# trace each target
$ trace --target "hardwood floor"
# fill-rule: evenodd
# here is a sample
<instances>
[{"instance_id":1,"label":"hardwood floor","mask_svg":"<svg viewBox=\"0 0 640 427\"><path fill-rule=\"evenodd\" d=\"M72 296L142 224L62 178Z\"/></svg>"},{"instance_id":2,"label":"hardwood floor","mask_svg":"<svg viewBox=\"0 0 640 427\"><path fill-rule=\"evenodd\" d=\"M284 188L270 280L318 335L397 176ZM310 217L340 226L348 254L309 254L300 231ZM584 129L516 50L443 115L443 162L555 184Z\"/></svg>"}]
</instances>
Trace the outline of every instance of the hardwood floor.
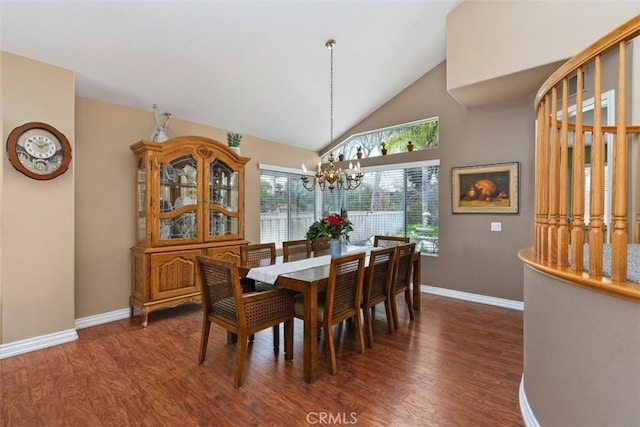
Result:
<instances>
[{"instance_id":1,"label":"hardwood floor","mask_svg":"<svg viewBox=\"0 0 640 427\"><path fill-rule=\"evenodd\" d=\"M237 390L232 387L235 346L226 344L225 331L212 325L207 358L202 366L197 363L201 323L200 306L188 305L152 313L147 329L141 329L139 317L80 330L77 341L1 360L0 393L0 425L7 426L287 426L354 424L364 426L523 426L517 396L522 370L522 312L423 294L421 309L410 324L404 301L399 303L400 331L387 335L383 306L377 307L374 326L375 347L362 355L355 351L353 322L335 327L338 374L333 376L328 373L328 360L324 353L319 356L320 377L312 385L303 382L302 361L302 323L296 321L295 352L293 362L285 362L283 349L274 357L270 329L257 334L247 353L243 386Z\"/></svg>"}]
</instances>

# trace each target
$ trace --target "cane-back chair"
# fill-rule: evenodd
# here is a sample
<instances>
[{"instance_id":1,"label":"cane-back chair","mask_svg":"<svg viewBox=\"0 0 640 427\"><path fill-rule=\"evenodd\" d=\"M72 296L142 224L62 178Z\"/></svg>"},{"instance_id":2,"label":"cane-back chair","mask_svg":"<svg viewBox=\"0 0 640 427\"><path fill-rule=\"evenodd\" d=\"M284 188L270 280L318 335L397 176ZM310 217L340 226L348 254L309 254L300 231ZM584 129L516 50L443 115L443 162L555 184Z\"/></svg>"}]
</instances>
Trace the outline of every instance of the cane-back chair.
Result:
<instances>
[{"instance_id":1,"label":"cane-back chair","mask_svg":"<svg viewBox=\"0 0 640 427\"><path fill-rule=\"evenodd\" d=\"M237 264L225 260L202 256L198 256L198 265L202 286L202 296L203 318L199 357L199 363L203 363L205 359L211 323L217 324L238 337L237 343L234 380L234 387L238 388L242 382L247 344L249 336L255 333L281 323L285 322L285 360L291 360L293 356L293 328L294 306L293 294L289 291L281 289L277 289L261 292L243 293L238 274Z\"/></svg>"},{"instance_id":2,"label":"cane-back chair","mask_svg":"<svg viewBox=\"0 0 640 427\"><path fill-rule=\"evenodd\" d=\"M372 250L370 256L369 265L364 283L363 291L362 308L364 319L365 340L368 347L373 349L373 332L372 319L374 316L374 307L379 304L384 303L388 332L393 332L394 328L393 314L390 297L390 292L392 287L394 276L394 270L396 251L395 246L377 250Z\"/></svg>"},{"instance_id":3,"label":"cane-back chair","mask_svg":"<svg viewBox=\"0 0 640 427\"><path fill-rule=\"evenodd\" d=\"M399 329L397 302L396 298L399 293L404 293L404 295L411 322L414 320L414 313L411 292L411 284L413 261L413 257L415 250L415 243L409 243L400 245L396 247L395 271L394 275L395 277L390 295L395 329Z\"/></svg>"},{"instance_id":4,"label":"cane-back chair","mask_svg":"<svg viewBox=\"0 0 640 427\"><path fill-rule=\"evenodd\" d=\"M335 346L332 330L332 326L350 318L354 319L356 342L359 352L364 353L365 349L361 322L360 311L365 264L365 253L359 253L331 258L330 270L326 292L318 295L317 317L319 324L324 330L326 352L330 360L330 370L333 375L337 374ZM302 295L295 295L295 316L304 320L304 303Z\"/></svg>"},{"instance_id":5,"label":"cane-back chair","mask_svg":"<svg viewBox=\"0 0 640 427\"><path fill-rule=\"evenodd\" d=\"M251 244L240 246L240 264L252 268L272 265L276 263L276 248L275 243L264 243L260 244ZM242 278L241 283L244 291L254 291L261 292L277 288L273 285L247 278ZM273 325L273 343L275 352L279 352L279 340L280 338L279 325Z\"/></svg>"},{"instance_id":6,"label":"cane-back chair","mask_svg":"<svg viewBox=\"0 0 640 427\"><path fill-rule=\"evenodd\" d=\"M313 240L313 253L314 257L326 255L330 254L330 238L326 237L318 237Z\"/></svg>"},{"instance_id":7,"label":"cane-back chair","mask_svg":"<svg viewBox=\"0 0 640 427\"><path fill-rule=\"evenodd\" d=\"M300 240L283 241L283 261L286 262L309 258L311 255L311 245L310 241L306 239Z\"/></svg>"},{"instance_id":8,"label":"cane-back chair","mask_svg":"<svg viewBox=\"0 0 640 427\"><path fill-rule=\"evenodd\" d=\"M397 236L375 235L374 238L374 247L392 247L407 243L409 243L409 237Z\"/></svg>"}]
</instances>

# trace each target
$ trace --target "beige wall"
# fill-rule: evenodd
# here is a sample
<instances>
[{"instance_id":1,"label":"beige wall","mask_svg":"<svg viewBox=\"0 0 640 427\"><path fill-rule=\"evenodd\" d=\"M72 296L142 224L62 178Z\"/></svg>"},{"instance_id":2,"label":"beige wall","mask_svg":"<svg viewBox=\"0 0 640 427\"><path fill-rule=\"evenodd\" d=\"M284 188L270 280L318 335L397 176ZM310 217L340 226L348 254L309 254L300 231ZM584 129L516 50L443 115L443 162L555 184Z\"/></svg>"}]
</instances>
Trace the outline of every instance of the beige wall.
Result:
<instances>
[{"instance_id":1,"label":"beige wall","mask_svg":"<svg viewBox=\"0 0 640 427\"><path fill-rule=\"evenodd\" d=\"M345 135L431 117L438 116L440 124L440 148L409 153L362 162L363 167L372 163L440 158L440 182L439 193L440 215L439 256L422 258L422 284L430 285L501 298L522 301L522 265L516 255L518 250L532 244L533 222L534 127L533 94L506 102L467 110L446 92L446 63L442 63L417 81L355 127L348 131ZM520 161L520 213L516 215L451 214L451 167L496 163ZM502 232L490 232L490 222L502 222Z\"/></svg>"},{"instance_id":2,"label":"beige wall","mask_svg":"<svg viewBox=\"0 0 640 427\"><path fill-rule=\"evenodd\" d=\"M569 1L505 1L467 0L448 15L447 22L447 60L448 66L447 89L466 106L473 106L493 101L504 100L509 95L522 95L537 90L544 80L558 65L612 30L640 13L640 2L619 0Z\"/></svg>"},{"instance_id":3,"label":"beige wall","mask_svg":"<svg viewBox=\"0 0 640 427\"><path fill-rule=\"evenodd\" d=\"M75 317L79 318L106 313L128 307L131 281L129 249L134 243L135 189L134 185L135 159L128 146L142 139L147 139L153 128L153 119L151 111L142 111L85 98L78 97L76 113L76 281L75 292L76 300ZM314 164L317 160L317 154L308 150L289 147L245 134L241 145L242 155L252 158L246 167L246 195L245 206L247 214L245 236L250 241L259 241L259 176L258 163L267 163L299 168L301 163ZM173 118L169 123L169 137L192 135L203 136L226 142L226 130L206 126Z\"/></svg>"},{"instance_id":4,"label":"beige wall","mask_svg":"<svg viewBox=\"0 0 640 427\"><path fill-rule=\"evenodd\" d=\"M74 93L74 74L70 71L3 52L1 73L2 85L2 140L6 141L12 129L25 123L36 121L48 123L64 134L71 144L74 158L68 171L55 179L47 181L36 181L16 171L4 154L0 185L2 189L2 211L1 215L2 255L0 262L1 278L2 344L74 329L74 182L76 171L74 121L75 98Z\"/></svg>"}]
</instances>

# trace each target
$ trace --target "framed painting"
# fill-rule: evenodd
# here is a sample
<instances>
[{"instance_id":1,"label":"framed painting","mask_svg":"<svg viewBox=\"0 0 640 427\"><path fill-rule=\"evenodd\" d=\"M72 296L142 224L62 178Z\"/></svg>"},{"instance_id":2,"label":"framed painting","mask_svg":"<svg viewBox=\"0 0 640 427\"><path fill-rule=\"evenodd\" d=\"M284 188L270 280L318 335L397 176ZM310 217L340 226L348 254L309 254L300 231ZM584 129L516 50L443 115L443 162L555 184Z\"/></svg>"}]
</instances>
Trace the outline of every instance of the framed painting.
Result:
<instances>
[{"instance_id":1,"label":"framed painting","mask_svg":"<svg viewBox=\"0 0 640 427\"><path fill-rule=\"evenodd\" d=\"M452 167L452 207L453 213L480 213L503 214L517 214L519 207L518 184L519 162L506 163L459 167Z\"/></svg>"}]
</instances>

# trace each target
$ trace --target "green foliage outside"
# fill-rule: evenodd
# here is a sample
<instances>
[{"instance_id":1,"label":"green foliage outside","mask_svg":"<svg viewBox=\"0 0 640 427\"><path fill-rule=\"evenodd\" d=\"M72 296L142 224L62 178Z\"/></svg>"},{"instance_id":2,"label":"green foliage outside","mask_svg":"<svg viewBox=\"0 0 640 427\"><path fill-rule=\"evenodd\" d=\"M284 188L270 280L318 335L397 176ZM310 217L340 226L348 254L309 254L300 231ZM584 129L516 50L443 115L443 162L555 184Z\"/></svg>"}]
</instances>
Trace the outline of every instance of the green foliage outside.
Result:
<instances>
[{"instance_id":1,"label":"green foliage outside","mask_svg":"<svg viewBox=\"0 0 640 427\"><path fill-rule=\"evenodd\" d=\"M337 154L344 154L346 160L352 160L356 159L356 153L360 147L364 158L371 157L376 157L382 155L380 149L384 141L389 154L399 153L408 151L407 146L408 141L412 141L414 146L414 150L419 150L439 147L439 120L433 120L412 125L401 126L389 129L376 130L366 133L352 136L336 147L333 152L337 158ZM328 154L322 158L324 162L328 161Z\"/></svg>"}]
</instances>

